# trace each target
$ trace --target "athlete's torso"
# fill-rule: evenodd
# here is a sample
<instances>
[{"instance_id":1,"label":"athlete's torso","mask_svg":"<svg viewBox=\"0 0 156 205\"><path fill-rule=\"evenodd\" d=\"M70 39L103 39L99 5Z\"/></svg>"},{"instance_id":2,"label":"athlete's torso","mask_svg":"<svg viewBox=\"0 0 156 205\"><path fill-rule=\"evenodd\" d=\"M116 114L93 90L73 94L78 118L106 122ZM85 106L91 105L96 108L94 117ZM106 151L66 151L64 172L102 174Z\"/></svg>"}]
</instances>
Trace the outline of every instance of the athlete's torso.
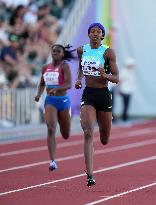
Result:
<instances>
[{"instance_id":1,"label":"athlete's torso","mask_svg":"<svg viewBox=\"0 0 156 205\"><path fill-rule=\"evenodd\" d=\"M51 63L49 64L48 64L44 67L43 72L44 73L42 73L46 88L50 88L54 87L61 86L64 84L64 77L62 69L62 63L60 64L56 67L54 67Z\"/></svg>"},{"instance_id":2,"label":"athlete's torso","mask_svg":"<svg viewBox=\"0 0 156 205\"><path fill-rule=\"evenodd\" d=\"M58 65L59 66L54 67L52 63L45 65L43 70L42 73L42 74L44 81L47 93L47 95L52 88L56 88L60 87L64 85L64 78L63 67L62 69L63 65L63 62ZM64 90L57 90L56 94L54 95L58 96L62 96L66 95L66 91Z\"/></svg>"},{"instance_id":3,"label":"athlete's torso","mask_svg":"<svg viewBox=\"0 0 156 205\"><path fill-rule=\"evenodd\" d=\"M104 54L106 50L108 47L104 45L99 46L97 49L92 49L90 45L91 44L87 44L83 46L83 51L81 59L81 64L84 77L85 75L86 84L87 86L94 87L106 87L108 84L108 82L101 79L100 78L100 74L98 70L100 66L104 68L106 73L108 73L110 72L108 68L107 69L105 65L106 63L104 58Z\"/></svg>"}]
</instances>

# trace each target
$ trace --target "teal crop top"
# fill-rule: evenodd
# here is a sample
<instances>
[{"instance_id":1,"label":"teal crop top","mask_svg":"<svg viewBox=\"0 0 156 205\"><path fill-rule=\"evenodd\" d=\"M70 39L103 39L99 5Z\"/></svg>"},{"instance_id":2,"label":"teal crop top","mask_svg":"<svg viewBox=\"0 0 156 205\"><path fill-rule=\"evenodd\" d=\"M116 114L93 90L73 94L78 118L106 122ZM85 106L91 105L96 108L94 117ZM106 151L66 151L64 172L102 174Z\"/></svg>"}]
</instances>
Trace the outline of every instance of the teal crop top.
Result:
<instances>
[{"instance_id":1,"label":"teal crop top","mask_svg":"<svg viewBox=\"0 0 156 205\"><path fill-rule=\"evenodd\" d=\"M105 65L105 61L103 55L105 51L108 47L106 45L102 45L98 48L96 49L92 49L90 45L91 44L87 44L83 46L83 51L81 64L84 77L85 76L100 76L99 73L98 69L100 66L104 67Z\"/></svg>"}]
</instances>

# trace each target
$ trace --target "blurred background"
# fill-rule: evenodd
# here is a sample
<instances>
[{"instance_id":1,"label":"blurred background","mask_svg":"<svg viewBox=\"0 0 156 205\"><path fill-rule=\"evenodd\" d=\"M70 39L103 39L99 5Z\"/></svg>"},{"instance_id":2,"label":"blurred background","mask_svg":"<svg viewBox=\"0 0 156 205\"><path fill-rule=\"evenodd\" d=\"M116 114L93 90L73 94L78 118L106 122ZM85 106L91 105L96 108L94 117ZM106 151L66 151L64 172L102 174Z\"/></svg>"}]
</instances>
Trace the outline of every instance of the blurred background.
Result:
<instances>
[{"instance_id":1,"label":"blurred background","mask_svg":"<svg viewBox=\"0 0 156 205\"><path fill-rule=\"evenodd\" d=\"M103 44L106 44L113 48L116 54L118 67L121 74L119 85L109 84L109 87L113 95L113 102L114 108L113 112L114 118L114 123L120 123L126 121L146 119L151 119L156 117L156 97L155 93L156 81L156 73L155 62L156 56L155 52L156 44L155 38L156 28L155 20L156 16L155 10L156 6L156 0L150 0L147 1L137 0L57 0L0 0L0 132L3 133L5 128L16 128L30 125L40 126L43 122L42 109L43 111L44 94L39 103L34 102L34 99L42 65L50 61L49 50L49 45L56 43L66 44L70 44L75 48L89 42L87 31L90 24L94 22L100 22L106 27L106 35ZM72 103L72 117L79 117L80 103L82 90L75 90L74 86L78 64L77 60L70 63L73 80L73 86L69 93Z\"/></svg>"}]
</instances>

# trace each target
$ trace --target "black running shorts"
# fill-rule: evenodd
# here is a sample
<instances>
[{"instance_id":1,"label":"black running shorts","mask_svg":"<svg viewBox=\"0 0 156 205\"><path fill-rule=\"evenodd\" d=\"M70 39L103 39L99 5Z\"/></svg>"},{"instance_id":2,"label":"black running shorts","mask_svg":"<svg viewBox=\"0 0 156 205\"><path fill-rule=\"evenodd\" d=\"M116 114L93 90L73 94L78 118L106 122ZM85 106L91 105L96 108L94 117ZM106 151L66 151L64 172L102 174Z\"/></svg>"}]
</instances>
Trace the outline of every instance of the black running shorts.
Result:
<instances>
[{"instance_id":1,"label":"black running shorts","mask_svg":"<svg viewBox=\"0 0 156 205\"><path fill-rule=\"evenodd\" d=\"M85 105L90 105L94 107L95 109L99 111L112 112L112 97L111 93L108 88L109 87L99 88L85 87L85 88L82 95L81 103L81 107Z\"/></svg>"}]
</instances>

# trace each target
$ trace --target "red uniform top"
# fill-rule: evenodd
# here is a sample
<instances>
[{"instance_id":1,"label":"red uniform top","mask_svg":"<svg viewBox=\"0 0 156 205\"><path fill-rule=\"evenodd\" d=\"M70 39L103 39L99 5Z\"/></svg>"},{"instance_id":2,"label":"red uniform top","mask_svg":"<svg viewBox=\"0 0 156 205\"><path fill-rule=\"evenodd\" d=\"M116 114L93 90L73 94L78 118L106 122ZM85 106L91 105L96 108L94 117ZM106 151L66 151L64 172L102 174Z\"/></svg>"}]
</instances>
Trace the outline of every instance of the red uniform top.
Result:
<instances>
[{"instance_id":1,"label":"red uniform top","mask_svg":"<svg viewBox=\"0 0 156 205\"><path fill-rule=\"evenodd\" d=\"M50 63L51 64L47 64L44 68L42 73L43 79L44 77L45 86L47 87L60 86L64 84L64 77L62 69L62 65L63 65L62 63L60 64L56 67L55 67Z\"/></svg>"}]
</instances>

